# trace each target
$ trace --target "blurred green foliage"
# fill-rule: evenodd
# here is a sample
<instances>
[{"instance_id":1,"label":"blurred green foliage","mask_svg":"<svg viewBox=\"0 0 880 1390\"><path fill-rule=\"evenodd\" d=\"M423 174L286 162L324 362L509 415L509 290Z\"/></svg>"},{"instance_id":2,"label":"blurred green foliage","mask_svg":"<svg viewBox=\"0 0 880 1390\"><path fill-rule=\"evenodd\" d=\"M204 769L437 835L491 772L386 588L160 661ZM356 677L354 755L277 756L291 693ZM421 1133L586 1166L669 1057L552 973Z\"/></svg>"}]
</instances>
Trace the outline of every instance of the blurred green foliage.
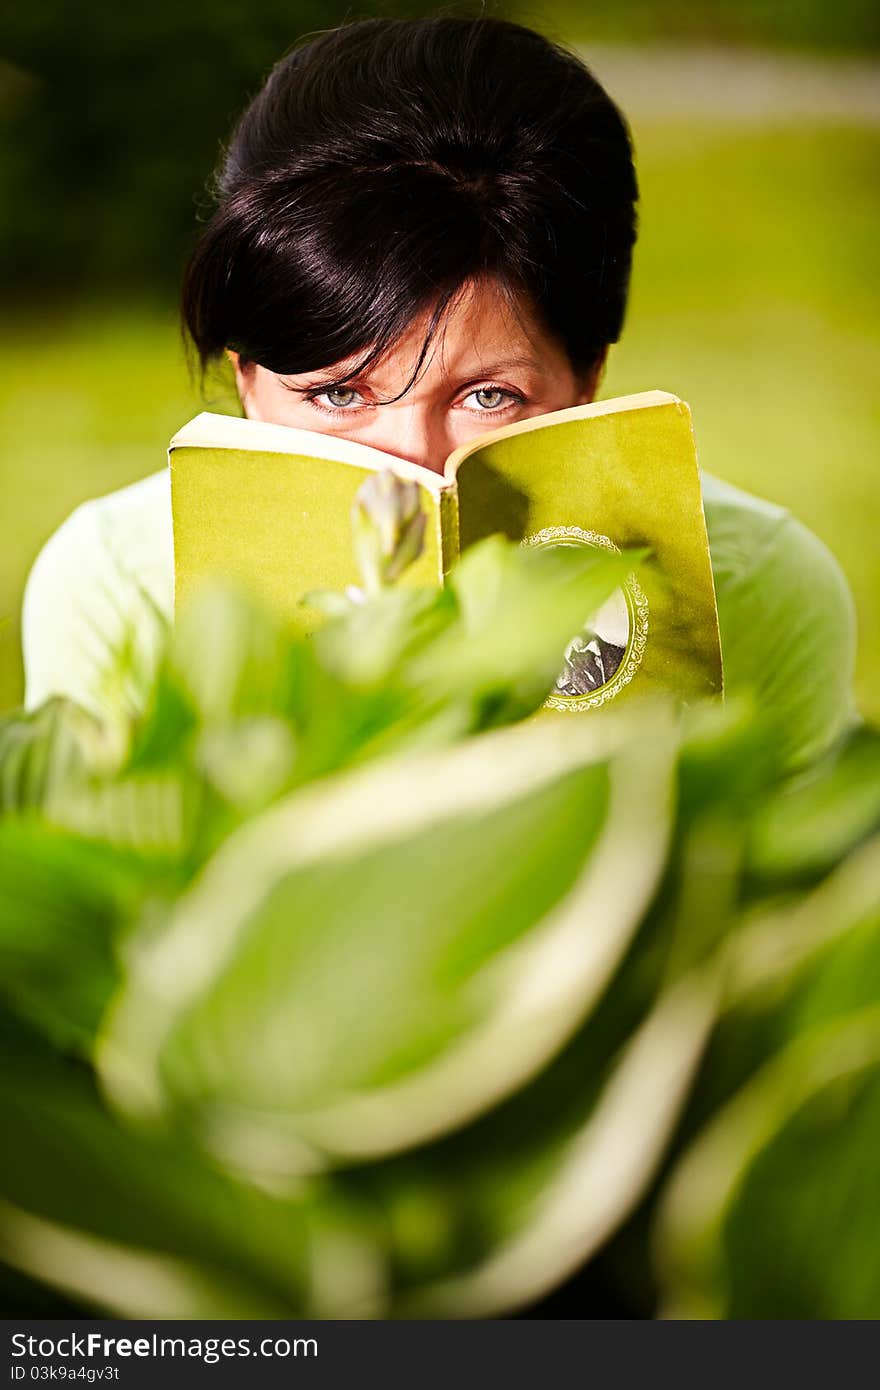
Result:
<instances>
[{"instance_id":1,"label":"blurred green foliage","mask_svg":"<svg viewBox=\"0 0 880 1390\"><path fill-rule=\"evenodd\" d=\"M574 549L526 550L496 536L466 552L443 590L382 587L371 597L342 599L313 639L296 638L238 591L206 590L179 615L138 716L119 709L102 722L60 698L0 722L0 1090L17 1141L0 1152L0 1253L19 1308L36 1312L55 1288L82 1310L129 1316L483 1317L527 1307L597 1254L626 1218L642 1224L616 1277L624 1315L876 1316L875 1245L880 873L879 735L865 726L793 778L783 770L778 726L744 704L640 702L579 717L541 711L567 637L618 583L634 557Z\"/></svg>"},{"instance_id":2,"label":"blurred green foliage","mask_svg":"<svg viewBox=\"0 0 880 1390\"><path fill-rule=\"evenodd\" d=\"M551 28L581 39L601 39L634 44L654 40L723 44L770 45L829 51L875 50L880 44L880 18L873 0L848 0L832 7L819 0L594 0L586 7L573 0L554 0L548 5L534 0L519 0L511 8L511 16L539 28Z\"/></svg>"}]
</instances>

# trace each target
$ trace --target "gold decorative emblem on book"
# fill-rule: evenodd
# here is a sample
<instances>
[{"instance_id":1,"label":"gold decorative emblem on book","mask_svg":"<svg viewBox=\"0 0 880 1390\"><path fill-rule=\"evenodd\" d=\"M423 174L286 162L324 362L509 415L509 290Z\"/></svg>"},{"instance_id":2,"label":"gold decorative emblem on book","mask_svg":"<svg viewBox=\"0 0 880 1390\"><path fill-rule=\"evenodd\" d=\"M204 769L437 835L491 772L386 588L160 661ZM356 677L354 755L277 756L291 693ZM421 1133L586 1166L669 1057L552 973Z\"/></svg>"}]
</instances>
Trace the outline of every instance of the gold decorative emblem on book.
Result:
<instances>
[{"instance_id":1,"label":"gold decorative emblem on book","mask_svg":"<svg viewBox=\"0 0 880 1390\"><path fill-rule=\"evenodd\" d=\"M564 663L552 692L545 703L549 708L567 711L579 711L603 705L612 699L631 681L641 662L647 642L649 613L647 597L633 573L570 642L564 651ZM523 543L533 546L580 545L617 551L619 547L608 537L600 533L576 527L551 527L525 537Z\"/></svg>"}]
</instances>

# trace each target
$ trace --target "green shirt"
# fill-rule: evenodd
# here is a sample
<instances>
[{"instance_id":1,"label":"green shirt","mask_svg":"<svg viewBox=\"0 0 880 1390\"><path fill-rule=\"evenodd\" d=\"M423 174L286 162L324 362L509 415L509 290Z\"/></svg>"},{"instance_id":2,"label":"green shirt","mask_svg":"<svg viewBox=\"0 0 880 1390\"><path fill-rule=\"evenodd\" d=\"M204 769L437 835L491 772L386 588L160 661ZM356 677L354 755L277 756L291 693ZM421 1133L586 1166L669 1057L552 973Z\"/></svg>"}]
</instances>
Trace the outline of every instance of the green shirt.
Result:
<instances>
[{"instance_id":1,"label":"green shirt","mask_svg":"<svg viewBox=\"0 0 880 1390\"><path fill-rule=\"evenodd\" d=\"M766 707L780 715L791 759L810 758L832 742L853 719L852 686L855 646L855 618L851 595L839 566L824 544L785 510L703 474L703 493L720 622L726 693L750 692ZM65 694L99 713L121 698L134 710L141 704L173 609L174 582L169 472L165 469L127 487L79 506L45 544L32 569L26 587L22 619L27 708L35 707L52 694ZM127 657L125 676L109 658L124 647Z\"/></svg>"}]
</instances>

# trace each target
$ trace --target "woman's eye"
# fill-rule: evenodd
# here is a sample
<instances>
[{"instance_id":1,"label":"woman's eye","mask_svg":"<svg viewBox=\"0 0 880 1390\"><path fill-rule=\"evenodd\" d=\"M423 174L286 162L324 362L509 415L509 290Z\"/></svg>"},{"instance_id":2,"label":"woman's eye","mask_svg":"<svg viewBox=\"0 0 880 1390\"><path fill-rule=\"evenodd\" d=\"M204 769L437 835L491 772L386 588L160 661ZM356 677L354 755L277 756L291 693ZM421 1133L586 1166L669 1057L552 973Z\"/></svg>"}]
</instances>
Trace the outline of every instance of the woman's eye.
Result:
<instances>
[{"instance_id":1,"label":"woman's eye","mask_svg":"<svg viewBox=\"0 0 880 1390\"><path fill-rule=\"evenodd\" d=\"M474 400L476 410L486 412L495 411L508 404L522 402L522 398L509 391L500 388L490 387L486 387L473 390L464 402Z\"/></svg>"},{"instance_id":2,"label":"woman's eye","mask_svg":"<svg viewBox=\"0 0 880 1390\"><path fill-rule=\"evenodd\" d=\"M323 396L331 407L339 409L350 407L361 402L358 394L353 388L339 387L333 387L326 389L313 399L319 399Z\"/></svg>"}]
</instances>

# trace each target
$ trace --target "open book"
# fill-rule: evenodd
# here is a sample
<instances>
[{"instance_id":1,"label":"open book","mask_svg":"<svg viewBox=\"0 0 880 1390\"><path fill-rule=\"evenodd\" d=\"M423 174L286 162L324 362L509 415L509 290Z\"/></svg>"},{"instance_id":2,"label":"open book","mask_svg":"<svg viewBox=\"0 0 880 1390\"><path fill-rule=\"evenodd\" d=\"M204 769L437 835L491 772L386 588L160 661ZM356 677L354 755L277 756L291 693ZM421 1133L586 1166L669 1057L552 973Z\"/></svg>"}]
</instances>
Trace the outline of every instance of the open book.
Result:
<instances>
[{"instance_id":1,"label":"open book","mask_svg":"<svg viewBox=\"0 0 880 1390\"><path fill-rule=\"evenodd\" d=\"M223 576L245 582L303 632L314 626L319 616L300 601L310 591L358 584L351 534L350 513L358 488L369 474L386 467L419 484L428 521L422 554L406 572L403 583L439 584L460 551L496 531L531 545L558 544L650 549L650 557L567 647L551 705L563 709L580 709L603 703L631 688L663 687L687 697L721 692L722 670L715 596L689 407L673 395L654 390L533 417L484 434L450 455L441 474L340 437L211 413L200 413L174 436L170 445L176 605L206 579Z\"/></svg>"}]
</instances>

